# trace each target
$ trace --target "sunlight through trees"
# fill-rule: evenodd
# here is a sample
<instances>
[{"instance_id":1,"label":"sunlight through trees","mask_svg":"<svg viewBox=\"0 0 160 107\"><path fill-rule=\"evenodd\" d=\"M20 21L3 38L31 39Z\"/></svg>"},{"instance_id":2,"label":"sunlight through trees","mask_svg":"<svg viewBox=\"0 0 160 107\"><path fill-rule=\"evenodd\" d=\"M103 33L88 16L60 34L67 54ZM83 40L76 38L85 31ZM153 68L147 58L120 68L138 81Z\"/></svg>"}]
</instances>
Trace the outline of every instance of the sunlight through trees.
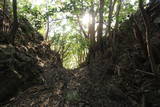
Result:
<instances>
[{"instance_id":1,"label":"sunlight through trees","mask_svg":"<svg viewBox=\"0 0 160 107\"><path fill-rule=\"evenodd\" d=\"M99 46L103 48L102 38L105 38L106 35L112 35L108 33L110 32L111 34L112 29L119 24L123 22L127 19L129 14L134 13L138 6L136 0L122 0L121 6L121 10L117 9L119 4L119 0L46 0L20 0L18 3L18 10L19 16L25 16L32 24L34 28L38 30L41 34L45 36L46 40L52 44L54 48L52 49L56 49L59 53L60 51L61 56L63 59L63 64L68 68L75 68L85 61L87 57L90 57L86 54L90 51L93 51L90 53L96 54L94 49L98 48ZM72 61L71 65L67 62L71 62ZM115 16L118 15L118 18ZM112 1L112 3L110 2L108 1ZM118 14L117 13L119 10ZM61 43L58 42L63 42ZM99 45L96 44L101 44Z\"/></svg>"}]
</instances>

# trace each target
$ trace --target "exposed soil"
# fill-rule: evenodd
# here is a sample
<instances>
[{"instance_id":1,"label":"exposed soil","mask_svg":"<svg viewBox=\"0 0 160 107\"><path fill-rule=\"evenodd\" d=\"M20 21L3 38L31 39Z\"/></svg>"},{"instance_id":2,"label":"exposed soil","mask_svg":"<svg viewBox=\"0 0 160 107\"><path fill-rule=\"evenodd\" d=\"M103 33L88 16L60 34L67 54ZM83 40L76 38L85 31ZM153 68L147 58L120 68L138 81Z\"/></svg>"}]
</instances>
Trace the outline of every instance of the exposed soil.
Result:
<instances>
[{"instance_id":1,"label":"exposed soil","mask_svg":"<svg viewBox=\"0 0 160 107\"><path fill-rule=\"evenodd\" d=\"M28 21L24 19L20 21L19 37L18 35L14 46L6 42L7 38L7 33L2 32L0 36L1 40L0 49L0 100L1 104L5 107L160 107L160 79L159 75L160 69L160 33L159 29L160 29L159 23L155 22L159 16L160 8L160 4L155 5L147 7L146 11L150 20L150 25L151 34L150 41L156 66L156 70L157 74L151 71L150 63L140 42L135 36L133 32L134 25L133 19L135 19L137 23L143 38L145 34L144 25L142 22L142 18L139 12L135 13L130 19L121 24L120 31L116 32L116 42L115 59L113 62L112 47L107 47L105 52L101 58L97 58L92 62L74 70L67 70L62 67L61 59L57 53L51 50L49 44L43 41L41 35L34 31ZM33 32L28 32L27 29L29 29Z\"/></svg>"}]
</instances>

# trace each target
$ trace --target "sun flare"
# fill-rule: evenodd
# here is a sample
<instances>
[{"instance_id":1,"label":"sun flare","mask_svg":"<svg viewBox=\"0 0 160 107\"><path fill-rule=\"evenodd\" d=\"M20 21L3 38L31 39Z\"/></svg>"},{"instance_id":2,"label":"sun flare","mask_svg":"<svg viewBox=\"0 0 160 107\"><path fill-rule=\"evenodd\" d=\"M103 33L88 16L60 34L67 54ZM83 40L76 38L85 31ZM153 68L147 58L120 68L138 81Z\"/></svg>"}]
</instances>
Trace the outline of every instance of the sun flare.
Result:
<instances>
[{"instance_id":1,"label":"sun flare","mask_svg":"<svg viewBox=\"0 0 160 107\"><path fill-rule=\"evenodd\" d=\"M82 21L81 19L83 25L88 25L91 19L90 14L87 13L83 15L85 16L82 17Z\"/></svg>"},{"instance_id":2,"label":"sun flare","mask_svg":"<svg viewBox=\"0 0 160 107\"><path fill-rule=\"evenodd\" d=\"M30 2L34 5L40 5L45 1L43 0L30 0Z\"/></svg>"}]
</instances>

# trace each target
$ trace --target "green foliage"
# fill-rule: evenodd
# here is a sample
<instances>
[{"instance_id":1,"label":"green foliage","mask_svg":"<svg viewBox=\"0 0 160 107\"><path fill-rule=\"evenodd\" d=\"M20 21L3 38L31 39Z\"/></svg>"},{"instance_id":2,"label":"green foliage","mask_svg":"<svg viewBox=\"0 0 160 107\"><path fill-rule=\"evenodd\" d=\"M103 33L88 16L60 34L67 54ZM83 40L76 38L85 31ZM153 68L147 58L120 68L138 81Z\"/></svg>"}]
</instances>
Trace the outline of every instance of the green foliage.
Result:
<instances>
[{"instance_id":1,"label":"green foliage","mask_svg":"<svg viewBox=\"0 0 160 107\"><path fill-rule=\"evenodd\" d=\"M50 26L49 33L49 40L51 40L52 44L52 48L60 53L61 57L63 60L63 65L67 68L73 68L78 67L80 63L84 62L88 52L89 44L89 40L86 38L84 36L80 30L80 28L77 23L77 19L76 15L79 15L81 19L85 13L90 11L90 8L93 1L94 3L94 8L96 12L98 12L99 4L99 0L51 0L43 1L42 4L38 5L32 5L34 4L30 2L32 1L24 0L20 0L18 5L19 7L19 14L28 19L32 24L34 28L40 31L44 34L45 34L46 29L45 27L48 16L49 18L49 22ZM136 0L135 1L127 0L121 0L123 1L121 9L119 18L119 22L123 22L127 18L129 18L127 16L132 13L136 10L138 5ZM109 0L105 0L104 13L104 22L108 21L108 17L109 7L108 9L109 4ZM85 26L87 25L81 25L83 26L85 31L89 29ZM114 23L115 21L115 17L113 14L112 22ZM98 13L95 18L97 22L98 20ZM117 6L118 2L116 2ZM113 13L115 13L115 9Z\"/></svg>"},{"instance_id":2,"label":"green foliage","mask_svg":"<svg viewBox=\"0 0 160 107\"><path fill-rule=\"evenodd\" d=\"M35 29L38 30L41 28L42 28L43 24L45 21L45 17L41 12L38 7L32 7L32 4L30 3L25 3L25 5L20 5L19 9L20 7L21 9L19 11L19 15L23 15L22 16L27 18L32 24Z\"/></svg>"},{"instance_id":3,"label":"green foliage","mask_svg":"<svg viewBox=\"0 0 160 107\"><path fill-rule=\"evenodd\" d=\"M82 35L76 34L72 34L68 33L68 34L66 33L65 35L57 34L52 37L52 43L53 41L52 48L57 51L58 51L61 56L61 57L63 60L63 65L67 68L73 68L78 67L79 64L78 59L78 55L79 57L82 53L82 51L84 51L88 49L88 44L89 46L88 42L89 44L88 40L82 37L80 36ZM86 57L85 55L84 57Z\"/></svg>"}]
</instances>

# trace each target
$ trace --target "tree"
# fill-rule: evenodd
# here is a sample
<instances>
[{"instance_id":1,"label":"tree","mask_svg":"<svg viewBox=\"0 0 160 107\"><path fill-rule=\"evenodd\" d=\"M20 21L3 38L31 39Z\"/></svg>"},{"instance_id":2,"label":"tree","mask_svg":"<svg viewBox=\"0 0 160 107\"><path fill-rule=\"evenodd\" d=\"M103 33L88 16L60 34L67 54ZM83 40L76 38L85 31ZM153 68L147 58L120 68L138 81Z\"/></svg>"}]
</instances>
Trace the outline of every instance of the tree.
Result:
<instances>
[{"instance_id":1,"label":"tree","mask_svg":"<svg viewBox=\"0 0 160 107\"><path fill-rule=\"evenodd\" d=\"M6 9L6 0L3 0L3 10L5 13Z\"/></svg>"},{"instance_id":2,"label":"tree","mask_svg":"<svg viewBox=\"0 0 160 107\"><path fill-rule=\"evenodd\" d=\"M150 23L149 17L146 13L146 11L144 9L143 4L143 0L139 0L139 7L142 15L145 28L145 35L146 43L148 58L150 63L151 69L153 73L157 74L155 62L153 57L152 50L150 42L150 35L151 37L150 33L151 33L150 29L150 25L149 21Z\"/></svg>"},{"instance_id":3,"label":"tree","mask_svg":"<svg viewBox=\"0 0 160 107\"><path fill-rule=\"evenodd\" d=\"M9 16L9 12L10 14L9 9L10 11L9 7L10 1L8 0L3 0L3 12Z\"/></svg>"},{"instance_id":4,"label":"tree","mask_svg":"<svg viewBox=\"0 0 160 107\"><path fill-rule=\"evenodd\" d=\"M50 24L49 19L49 15L47 13L46 18L46 29L45 36L44 37L46 41L48 40L49 30L50 26L49 28ZM46 1L46 10L48 13L48 5L49 1L47 0Z\"/></svg>"},{"instance_id":5,"label":"tree","mask_svg":"<svg viewBox=\"0 0 160 107\"><path fill-rule=\"evenodd\" d=\"M51 40L55 42L56 38L58 38L57 34L61 36L63 39L63 45L61 44L57 44L55 50L59 50L59 48L64 48L65 51L67 51L65 55L62 55L65 61L65 65L69 66L68 65L69 60L72 60L73 63L82 62L83 62L87 55L90 59L94 59L95 56L100 54L105 50L106 44L109 45L115 50L116 46L115 44L116 42L115 32L118 30L119 24L119 23L124 21L127 17L127 15L135 11L137 5L131 3L131 0L123 0L123 4L122 5L122 0L61 0L47 0L40 5L32 5L31 1L25 0L20 0L21 6L19 9L19 13L27 18L32 24L34 28L39 31L44 35L46 41L47 40ZM85 16L85 14L89 14L90 22L85 24L82 21L83 16ZM103 40L104 37L108 39L109 36L111 42L107 42ZM69 50L68 48L69 44L71 44ZM70 43L72 42L76 44L74 44ZM60 53L65 53L61 51ZM54 39L51 38L54 37Z\"/></svg>"},{"instance_id":6,"label":"tree","mask_svg":"<svg viewBox=\"0 0 160 107\"><path fill-rule=\"evenodd\" d=\"M12 4L13 10L13 26L11 30L10 35L12 39L11 38L11 43L14 44L16 34L18 29L18 25L17 12L17 0L13 0Z\"/></svg>"},{"instance_id":7,"label":"tree","mask_svg":"<svg viewBox=\"0 0 160 107\"><path fill-rule=\"evenodd\" d=\"M114 8L117 0L110 0L109 3L109 9L108 20L107 24L108 24L106 28L106 32L105 36L107 37L107 36L111 37L111 26L113 15Z\"/></svg>"},{"instance_id":8,"label":"tree","mask_svg":"<svg viewBox=\"0 0 160 107\"><path fill-rule=\"evenodd\" d=\"M103 27L104 21L103 23L104 19L104 15L103 17L104 11L104 0L99 0L99 23L98 28L97 39L97 43L98 47L96 48L101 49L101 52L103 52L103 47L104 49L102 40L103 32Z\"/></svg>"},{"instance_id":9,"label":"tree","mask_svg":"<svg viewBox=\"0 0 160 107\"><path fill-rule=\"evenodd\" d=\"M115 20L116 18L115 23L113 34L112 41L112 57L114 63L115 61L116 57L115 59L116 55L116 32L118 31L119 23L119 16L121 8L122 0L119 0L117 6L115 14Z\"/></svg>"},{"instance_id":10,"label":"tree","mask_svg":"<svg viewBox=\"0 0 160 107\"><path fill-rule=\"evenodd\" d=\"M89 27L88 30L89 28L88 32L90 39L90 43L89 56L90 54L89 59L91 59L89 60L94 59L95 55L95 17L94 4L92 0L91 5L91 7L90 11L91 17L90 18L91 20L88 27Z\"/></svg>"}]
</instances>

